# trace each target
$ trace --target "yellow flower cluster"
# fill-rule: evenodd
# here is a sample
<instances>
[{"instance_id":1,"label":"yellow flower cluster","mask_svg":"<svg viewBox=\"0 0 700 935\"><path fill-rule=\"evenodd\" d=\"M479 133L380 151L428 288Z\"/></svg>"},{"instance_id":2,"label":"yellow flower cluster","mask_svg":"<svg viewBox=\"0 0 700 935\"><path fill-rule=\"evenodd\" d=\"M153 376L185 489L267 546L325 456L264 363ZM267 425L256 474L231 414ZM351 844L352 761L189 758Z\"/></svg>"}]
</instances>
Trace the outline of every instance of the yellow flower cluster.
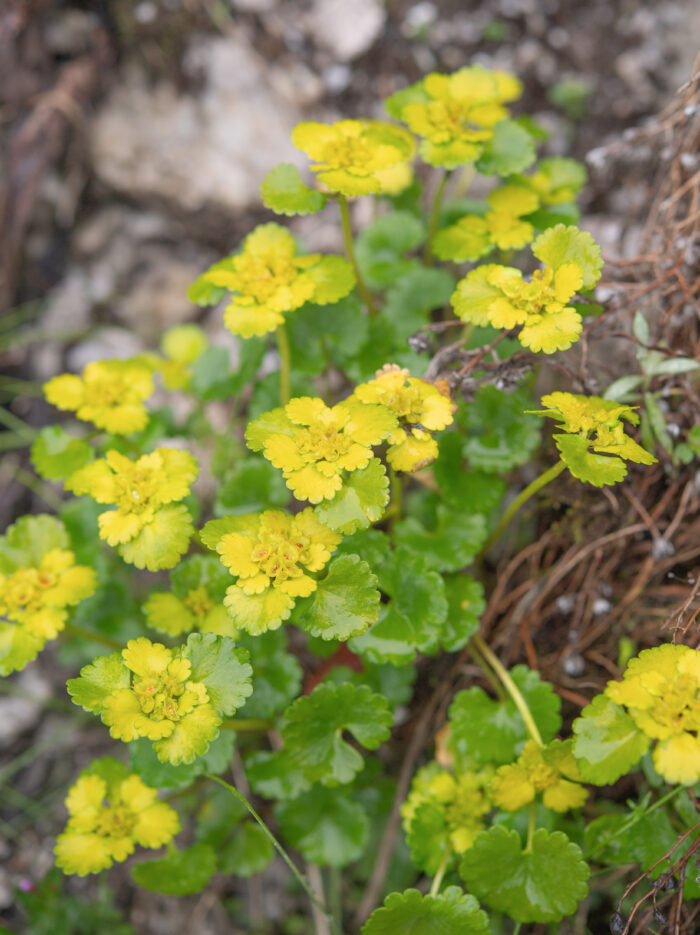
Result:
<instances>
[{"instance_id":1,"label":"yellow flower cluster","mask_svg":"<svg viewBox=\"0 0 700 935\"><path fill-rule=\"evenodd\" d=\"M193 530L187 508L174 502L186 497L197 474L197 463L189 452L168 448L160 448L133 461L115 450L108 451L106 457L92 462L71 475L65 485L77 495L88 494L99 503L116 505L116 509L103 512L99 517L99 535L111 545L119 547L120 554L127 562L152 571L173 566L186 549Z\"/></svg>"},{"instance_id":2,"label":"yellow flower cluster","mask_svg":"<svg viewBox=\"0 0 700 935\"><path fill-rule=\"evenodd\" d=\"M66 806L70 816L64 832L58 836L55 851L57 865L66 873L82 876L99 872L112 866L113 862L121 862L134 852L136 845L156 849L171 841L180 829L180 823L176 812L167 804L158 800L156 790L148 786L135 774L127 774L123 767L124 776L110 783L99 775L88 772L83 773L69 791L66 801Z\"/></svg>"},{"instance_id":3,"label":"yellow flower cluster","mask_svg":"<svg viewBox=\"0 0 700 935\"><path fill-rule=\"evenodd\" d=\"M95 570L87 566L76 565L73 552L66 549L49 549L35 565L19 568L11 574L0 574L0 674L4 675L21 668L35 657L48 640L55 638L65 625L69 606L77 604L92 594L96 586Z\"/></svg>"},{"instance_id":4,"label":"yellow flower cluster","mask_svg":"<svg viewBox=\"0 0 700 935\"><path fill-rule=\"evenodd\" d=\"M293 144L316 162L311 168L328 189L349 197L399 190L409 183L411 178L409 163L414 154L414 140L404 129L376 120L344 120L333 124L306 122L297 125L292 134Z\"/></svg>"},{"instance_id":5,"label":"yellow flower cluster","mask_svg":"<svg viewBox=\"0 0 700 935\"><path fill-rule=\"evenodd\" d=\"M684 645L668 644L651 649L645 650L630 662L622 680L609 682L604 693L616 703L625 706L630 716L640 730L649 737L658 741L652 755L656 771L670 783L694 784L700 780L700 652Z\"/></svg>"},{"instance_id":6,"label":"yellow flower cluster","mask_svg":"<svg viewBox=\"0 0 700 935\"><path fill-rule=\"evenodd\" d=\"M411 377L408 371L395 365L385 365L370 382L357 386L353 395L366 404L381 404L394 413L398 420L398 426L388 436L387 460L394 469L400 471L413 471L428 464L438 456L437 442L429 432L443 429L452 423L454 406L448 396L442 394L434 384L422 379Z\"/></svg>"},{"instance_id":7,"label":"yellow flower cluster","mask_svg":"<svg viewBox=\"0 0 700 935\"><path fill-rule=\"evenodd\" d=\"M397 94L389 102L389 110L407 124L413 132L424 138L421 148L421 155L429 164L451 168L475 161L481 154L485 144L492 138L494 126L509 115L506 104L518 98L522 90L521 83L511 74L500 71L490 71L478 66L468 66L450 75L431 73L416 85Z\"/></svg>"},{"instance_id":8,"label":"yellow flower cluster","mask_svg":"<svg viewBox=\"0 0 700 935\"><path fill-rule=\"evenodd\" d=\"M272 410L250 423L246 431L246 440L251 450L262 450L265 457L276 467L282 470L287 485L297 498L307 500L315 504L332 497L341 489L344 474L366 467L372 458L372 446L378 444L397 428L397 417L383 405L367 405L351 399L330 408L320 398L300 397L293 400L283 408Z\"/></svg>"},{"instance_id":9,"label":"yellow flower cluster","mask_svg":"<svg viewBox=\"0 0 700 935\"><path fill-rule=\"evenodd\" d=\"M508 811L515 811L534 801L541 792L544 806L557 812L562 812L581 807L587 798L587 791L580 783L581 779L575 759L571 751L571 742L555 740L543 747L530 739L515 763L500 767L491 783L491 797L497 806Z\"/></svg>"},{"instance_id":10,"label":"yellow flower cluster","mask_svg":"<svg viewBox=\"0 0 700 935\"><path fill-rule=\"evenodd\" d=\"M194 324L182 324L169 329L163 336L161 343L161 349L165 359L158 361L158 366L162 374L165 385L168 389L186 389L189 385L191 378L191 366L209 346L209 341L204 331L198 326Z\"/></svg>"},{"instance_id":11,"label":"yellow flower cluster","mask_svg":"<svg viewBox=\"0 0 700 935\"><path fill-rule=\"evenodd\" d=\"M483 217L476 215L467 215L459 219L455 224L441 230L433 240L433 252L441 259L459 262L476 260L490 253L496 247L503 250L517 249L523 247L532 240L534 233L533 225L522 218L535 211L539 205L538 195L532 190L521 185L509 184L493 191L487 198L490 209Z\"/></svg>"},{"instance_id":12,"label":"yellow flower cluster","mask_svg":"<svg viewBox=\"0 0 700 935\"><path fill-rule=\"evenodd\" d=\"M74 411L79 419L93 422L97 427L114 434L127 434L145 429L149 416L143 402L152 394L154 388L150 368L139 360L108 360L89 363L80 375L63 374L48 381L44 386L44 392L47 400L60 409Z\"/></svg>"},{"instance_id":13,"label":"yellow flower cluster","mask_svg":"<svg viewBox=\"0 0 700 935\"><path fill-rule=\"evenodd\" d=\"M341 257L317 254L299 255L294 238L288 230L272 222L258 227L246 236L241 253L217 263L200 278L199 282L223 288L233 294L224 314L224 322L230 331L245 338L268 333L284 323L284 315L299 308L307 302L323 305L335 302L347 295L354 288L355 278L350 264Z\"/></svg>"},{"instance_id":14,"label":"yellow flower cluster","mask_svg":"<svg viewBox=\"0 0 700 935\"><path fill-rule=\"evenodd\" d=\"M221 721L221 715L211 704L205 683L190 681L192 664L177 651L141 637L129 641L121 654L125 667L126 685L115 689L104 700L101 719L109 726L111 737L127 742L143 737L155 741L154 750L161 761L174 763L191 762L194 757L205 752L210 742L217 734Z\"/></svg>"},{"instance_id":15,"label":"yellow flower cluster","mask_svg":"<svg viewBox=\"0 0 700 935\"><path fill-rule=\"evenodd\" d=\"M280 511L268 511L229 518L235 529L223 535L216 547L222 562L239 580L227 590L225 601L236 625L254 634L277 628L288 618L296 598L308 596L316 590L317 582L308 572L318 572L326 565L342 537L319 521L310 507L293 516Z\"/></svg>"}]
</instances>

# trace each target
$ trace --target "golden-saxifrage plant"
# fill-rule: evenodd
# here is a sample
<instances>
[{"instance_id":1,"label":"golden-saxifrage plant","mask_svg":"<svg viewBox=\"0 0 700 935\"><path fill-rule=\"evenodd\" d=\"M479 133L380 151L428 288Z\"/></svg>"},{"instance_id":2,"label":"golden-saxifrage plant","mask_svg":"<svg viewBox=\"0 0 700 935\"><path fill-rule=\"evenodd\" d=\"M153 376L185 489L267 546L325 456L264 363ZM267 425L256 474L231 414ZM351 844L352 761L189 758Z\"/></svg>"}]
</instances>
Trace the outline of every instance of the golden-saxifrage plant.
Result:
<instances>
[{"instance_id":1,"label":"golden-saxifrage plant","mask_svg":"<svg viewBox=\"0 0 700 935\"><path fill-rule=\"evenodd\" d=\"M513 75L469 65L451 75L432 74L386 101L389 119L301 123L292 141L311 160L306 183L291 163L274 168L262 183L263 204L278 215L299 216L337 205L346 257L308 252L287 226L265 222L192 285L189 297L200 306L220 305L227 328L241 340L237 366L193 324L169 330L160 350L126 361L100 361L46 383L46 399L81 422L42 429L31 449L36 473L74 493L54 516L24 516L0 539L0 665L5 676L30 662L48 641L66 633L84 655L95 642L109 648L67 682L72 701L101 719L115 740L114 757L98 760L78 776L66 799L67 823L56 844L56 864L69 874L96 874L140 848L168 847L168 854L134 864L133 879L147 889L179 895L200 891L216 871L246 877L264 870L276 848L322 914L327 908L284 848L325 869L337 893L341 867L356 888L366 881L365 863L389 814L394 779L383 774L385 758L368 756L389 738L397 707L410 702L417 657L469 650L496 689L494 698L476 685L454 696L436 759L420 767L400 811L415 870L397 861L395 875L405 883L364 921L363 934L512 932L527 923L556 923L579 912L590 874L634 863L667 877L692 840L668 857L689 806L688 788L700 780L700 653L671 643L644 651L585 709L564 738L558 695L523 664L507 671L478 631L485 591L472 562L499 538L517 510L562 471L600 488L656 460L634 437L638 409L610 399L555 390L536 403L525 386L503 392L485 379L474 399L465 403L447 379L429 380L424 348L433 323L461 328L463 345L529 351L533 366L577 343L602 265L599 246L578 225L576 200L586 173L573 159L537 159L534 123L510 114L522 88ZM503 509L504 475L536 457L542 416L555 420L556 459ZM597 789L638 768L641 761L655 795L620 810ZM446 201L450 177L465 172L493 182L486 201ZM192 398L192 415L184 422L147 405L156 383ZM376 199L375 220L355 238L348 202L362 195ZM209 424L207 402L227 401L231 426L218 436ZM227 777L236 746L237 776L245 774L266 820ZM279 370L256 379L271 334L277 342ZM216 479L214 502L203 502L194 483L201 467ZM303 692L301 658L330 659ZM336 898L329 918L336 935L348 924L347 910ZM194 829L194 845L172 843L183 827ZM193 791L166 804L157 791ZM412 888L422 872L431 877L430 887ZM425 213L422 178L434 194ZM685 895L700 895L690 874Z\"/></svg>"}]
</instances>

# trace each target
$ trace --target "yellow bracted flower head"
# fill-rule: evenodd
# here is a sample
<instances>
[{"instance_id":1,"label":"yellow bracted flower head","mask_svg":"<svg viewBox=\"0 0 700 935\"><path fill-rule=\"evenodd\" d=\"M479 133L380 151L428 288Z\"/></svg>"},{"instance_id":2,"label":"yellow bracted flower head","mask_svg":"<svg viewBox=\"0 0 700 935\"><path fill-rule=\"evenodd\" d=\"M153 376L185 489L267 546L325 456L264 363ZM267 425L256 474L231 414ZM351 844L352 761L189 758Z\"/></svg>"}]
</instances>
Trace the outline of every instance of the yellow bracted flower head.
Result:
<instances>
[{"instance_id":1,"label":"yellow bracted flower head","mask_svg":"<svg viewBox=\"0 0 700 935\"><path fill-rule=\"evenodd\" d=\"M484 145L493 135L493 126L509 115L505 104L518 98L523 87L514 76L504 72L487 70L479 66L469 66L449 75L433 73L411 88L397 94L389 102L389 110L407 124L413 132L425 138L421 148L421 156L431 164L452 168L475 160L481 155Z\"/></svg>"},{"instance_id":2,"label":"yellow bracted flower head","mask_svg":"<svg viewBox=\"0 0 700 935\"><path fill-rule=\"evenodd\" d=\"M34 658L48 640L55 638L65 625L69 606L77 604L92 594L96 586L96 576L92 568L75 564L74 552L64 549L50 549L35 566L22 567L10 574L0 574L0 673L4 675L23 666Z\"/></svg>"},{"instance_id":3,"label":"yellow bracted flower head","mask_svg":"<svg viewBox=\"0 0 700 935\"><path fill-rule=\"evenodd\" d=\"M55 851L57 866L66 873L83 876L110 868L114 862L123 862L134 850L136 845L151 848L159 848L171 841L181 828L177 812L164 802L158 801L156 790L148 786L135 774L127 774L126 769L113 760L113 771L120 777L110 781L97 774L85 771L69 791L66 801L69 819L64 832L58 836Z\"/></svg>"},{"instance_id":4,"label":"yellow bracted flower head","mask_svg":"<svg viewBox=\"0 0 700 935\"><path fill-rule=\"evenodd\" d=\"M389 171L408 163L413 157L415 144L410 134L402 128L378 120L345 120L332 124L305 122L297 125L292 134L292 143L316 162L311 167L321 181L331 190L349 197L394 190L397 186L397 173ZM405 170L401 170L400 188L408 181Z\"/></svg>"},{"instance_id":5,"label":"yellow bracted flower head","mask_svg":"<svg viewBox=\"0 0 700 935\"><path fill-rule=\"evenodd\" d=\"M408 371L395 365L385 365L372 380L357 387L353 395L366 404L381 404L395 414L398 420L398 426L388 437L387 461L395 470L412 471L424 466L438 455L438 444L429 432L443 429L452 423L454 406L449 398L430 382L410 376Z\"/></svg>"},{"instance_id":6,"label":"yellow bracted flower head","mask_svg":"<svg viewBox=\"0 0 700 935\"><path fill-rule=\"evenodd\" d=\"M319 521L310 507L293 516L280 511L268 511L229 518L233 529L222 536L216 547L222 562L239 580L228 588L224 602L234 619L234 623L251 633L258 633L277 628L288 618L297 597L307 597L317 589L317 583L310 573L321 571L327 563L342 537Z\"/></svg>"},{"instance_id":7,"label":"yellow bracted flower head","mask_svg":"<svg viewBox=\"0 0 700 935\"><path fill-rule=\"evenodd\" d=\"M116 509L103 512L98 519L100 537L113 546L118 546L123 558L137 567L151 570L172 567L187 547L192 530L189 514L184 506L172 504L186 497L197 474L197 462L189 452L168 448L160 448L134 461L114 450L108 451L106 457L86 465L68 478L65 486L77 495L88 494L99 503L114 504Z\"/></svg>"},{"instance_id":8,"label":"yellow bracted flower head","mask_svg":"<svg viewBox=\"0 0 700 935\"><path fill-rule=\"evenodd\" d=\"M385 406L364 404L352 398L330 408L320 398L300 397L293 400L283 408L272 410L250 423L246 431L246 440L251 450L262 450L265 457L276 467L281 469L288 486L298 499L307 500L314 504L333 497L342 487L344 474L366 467L372 458L372 446L381 443L397 426L396 416Z\"/></svg>"},{"instance_id":9,"label":"yellow bracted flower head","mask_svg":"<svg viewBox=\"0 0 700 935\"><path fill-rule=\"evenodd\" d=\"M174 636L197 629L204 633L212 633L235 639L238 634L232 620L223 603L226 588L230 582L227 574L216 557L196 555L182 561L172 575L173 590L169 592L153 592L143 607L149 626Z\"/></svg>"},{"instance_id":10,"label":"yellow bracted flower head","mask_svg":"<svg viewBox=\"0 0 700 935\"><path fill-rule=\"evenodd\" d=\"M471 846L479 832L485 828L484 817L492 808L489 787L493 772L492 766L476 771L466 770L456 774L440 769L435 762L416 772L411 790L401 810L407 832L422 803L429 803L438 807L443 814L451 848L457 854L461 854Z\"/></svg>"},{"instance_id":11,"label":"yellow bracted flower head","mask_svg":"<svg viewBox=\"0 0 700 935\"><path fill-rule=\"evenodd\" d=\"M284 323L284 316L310 301L323 305L335 302L349 293L356 282L350 264L341 257L317 254L299 255L294 238L288 230L274 222L258 226L246 237L241 253L216 264L200 278L199 282L223 288L232 293L231 300L224 314L225 325L233 333L247 338L268 333Z\"/></svg>"},{"instance_id":12,"label":"yellow bracted flower head","mask_svg":"<svg viewBox=\"0 0 700 935\"><path fill-rule=\"evenodd\" d=\"M159 360L157 365L161 372L166 387L170 389L186 389L189 385L191 377L191 365L202 355L209 345L208 339L203 329L194 324L184 324L168 329L163 336L161 343L161 350L165 356L165 360Z\"/></svg>"},{"instance_id":13,"label":"yellow bracted flower head","mask_svg":"<svg viewBox=\"0 0 700 935\"><path fill-rule=\"evenodd\" d=\"M127 434L145 429L148 421L148 413L143 403L152 393L154 388L150 368L138 360L110 360L90 363L85 367L81 376L63 374L48 381L43 388L47 400L60 409L75 411L79 419L92 422L98 427L115 434Z\"/></svg>"},{"instance_id":14,"label":"yellow bracted flower head","mask_svg":"<svg viewBox=\"0 0 700 935\"><path fill-rule=\"evenodd\" d=\"M119 688L111 692L104 701L102 719L110 728L111 737L127 742L143 737L155 741L154 750L163 762L188 762L198 753L205 752L211 739L216 736L222 718L211 703L204 683L190 680L192 666L190 661L174 650L141 637L129 641L121 655L127 670L128 686Z\"/></svg>"},{"instance_id":15,"label":"yellow bracted flower head","mask_svg":"<svg viewBox=\"0 0 700 935\"><path fill-rule=\"evenodd\" d=\"M559 420L564 433L553 435L562 459L577 478L600 486L622 480L627 472L626 460L649 465L657 460L625 433L622 419L636 425L640 420L633 407L599 397L557 392L542 397L542 403L548 408L535 413Z\"/></svg>"},{"instance_id":16,"label":"yellow bracted flower head","mask_svg":"<svg viewBox=\"0 0 700 935\"><path fill-rule=\"evenodd\" d=\"M581 779L575 759L571 751L571 741L564 742L556 740L542 748L532 740L526 743L520 756L516 762L499 768L491 784L491 796L497 806L508 811L516 811L534 800L541 792L544 806L560 813L581 807L587 798L587 790L579 783Z\"/></svg>"},{"instance_id":17,"label":"yellow bracted flower head","mask_svg":"<svg viewBox=\"0 0 700 935\"><path fill-rule=\"evenodd\" d=\"M670 783L694 784L700 779L700 652L684 645L665 645L644 651L630 662L622 681L610 681L604 693L615 702L626 707L631 718L646 735L659 741L653 752L653 760L656 770Z\"/></svg>"}]
</instances>

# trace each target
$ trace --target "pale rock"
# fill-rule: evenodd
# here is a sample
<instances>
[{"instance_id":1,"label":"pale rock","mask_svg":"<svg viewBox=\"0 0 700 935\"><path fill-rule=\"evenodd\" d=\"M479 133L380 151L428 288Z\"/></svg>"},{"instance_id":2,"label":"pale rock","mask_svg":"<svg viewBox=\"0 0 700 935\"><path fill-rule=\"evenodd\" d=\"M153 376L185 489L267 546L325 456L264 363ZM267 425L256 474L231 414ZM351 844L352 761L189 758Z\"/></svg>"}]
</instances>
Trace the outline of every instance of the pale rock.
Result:
<instances>
[{"instance_id":1,"label":"pale rock","mask_svg":"<svg viewBox=\"0 0 700 935\"><path fill-rule=\"evenodd\" d=\"M161 199L189 212L212 206L229 211L241 210L259 201L259 186L268 170L280 162L291 161L300 166L306 161L290 142L291 129L302 117L290 101L272 86L269 76L269 64L260 58L238 33L231 36L192 39L183 63L187 73L201 75L204 85L200 92L180 95L170 83L150 86L144 74L134 68L126 69L123 81L112 92L94 120L91 142L96 173L101 181L134 198Z\"/></svg>"},{"instance_id":2,"label":"pale rock","mask_svg":"<svg viewBox=\"0 0 700 935\"><path fill-rule=\"evenodd\" d=\"M143 344L136 335L127 329L116 327L104 327L96 330L90 338L72 347L67 354L67 360L69 371L79 373L89 362L108 359L126 359L137 355L145 350Z\"/></svg>"},{"instance_id":3,"label":"pale rock","mask_svg":"<svg viewBox=\"0 0 700 935\"><path fill-rule=\"evenodd\" d=\"M384 26L386 18L386 11L383 4L378 0L315 0L308 20L311 31L316 41L330 51L337 61L346 62L354 59L368 51L378 38Z\"/></svg>"}]
</instances>

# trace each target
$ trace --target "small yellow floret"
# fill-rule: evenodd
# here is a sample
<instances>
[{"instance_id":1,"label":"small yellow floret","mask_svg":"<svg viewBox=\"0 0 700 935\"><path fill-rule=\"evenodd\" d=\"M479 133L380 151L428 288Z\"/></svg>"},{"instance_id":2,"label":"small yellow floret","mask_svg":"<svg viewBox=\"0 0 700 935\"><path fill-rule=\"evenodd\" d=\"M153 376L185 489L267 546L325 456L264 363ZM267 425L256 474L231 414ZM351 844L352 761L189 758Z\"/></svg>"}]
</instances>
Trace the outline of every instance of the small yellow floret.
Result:
<instances>
[{"instance_id":1,"label":"small yellow floret","mask_svg":"<svg viewBox=\"0 0 700 935\"><path fill-rule=\"evenodd\" d=\"M57 864L65 873L83 876L106 869L116 862L124 861L134 850L136 845L156 849L171 841L180 829L180 823L176 812L166 803L158 801L156 790L145 785L137 775L131 774L109 785L106 780L88 772L83 774L69 791L66 804L70 816L64 832L58 836L55 851Z\"/></svg>"},{"instance_id":2,"label":"small yellow floret","mask_svg":"<svg viewBox=\"0 0 700 935\"><path fill-rule=\"evenodd\" d=\"M414 153L414 139L402 128L376 120L345 120L332 124L308 122L298 124L291 135L295 146L307 154L314 162L311 168L328 188L349 197L400 190L411 181L407 165Z\"/></svg>"},{"instance_id":3,"label":"small yellow floret","mask_svg":"<svg viewBox=\"0 0 700 935\"><path fill-rule=\"evenodd\" d=\"M109 360L88 363L80 377L66 374L53 378L44 385L46 400L61 409L75 411L79 419L92 422L98 427L115 434L127 434L145 429L149 416L143 402L152 394L154 388L150 368L136 360Z\"/></svg>"},{"instance_id":4,"label":"small yellow floret","mask_svg":"<svg viewBox=\"0 0 700 935\"><path fill-rule=\"evenodd\" d=\"M587 798L587 790L579 783L580 777L576 761L570 749L570 742L555 741L543 748L533 741L528 741L516 763L499 768L491 784L491 794L495 805L508 811L516 811L534 800L537 794L542 793L544 805L554 811L562 812L581 807Z\"/></svg>"},{"instance_id":5,"label":"small yellow floret","mask_svg":"<svg viewBox=\"0 0 700 935\"><path fill-rule=\"evenodd\" d=\"M381 404L395 414L399 425L388 436L389 447L386 458L395 470L413 471L423 467L435 459L438 452L437 444L429 432L444 429L453 422L454 403L433 384L423 379L411 377L408 371L395 365L385 365L370 382L357 386L353 395L366 404Z\"/></svg>"}]
</instances>

